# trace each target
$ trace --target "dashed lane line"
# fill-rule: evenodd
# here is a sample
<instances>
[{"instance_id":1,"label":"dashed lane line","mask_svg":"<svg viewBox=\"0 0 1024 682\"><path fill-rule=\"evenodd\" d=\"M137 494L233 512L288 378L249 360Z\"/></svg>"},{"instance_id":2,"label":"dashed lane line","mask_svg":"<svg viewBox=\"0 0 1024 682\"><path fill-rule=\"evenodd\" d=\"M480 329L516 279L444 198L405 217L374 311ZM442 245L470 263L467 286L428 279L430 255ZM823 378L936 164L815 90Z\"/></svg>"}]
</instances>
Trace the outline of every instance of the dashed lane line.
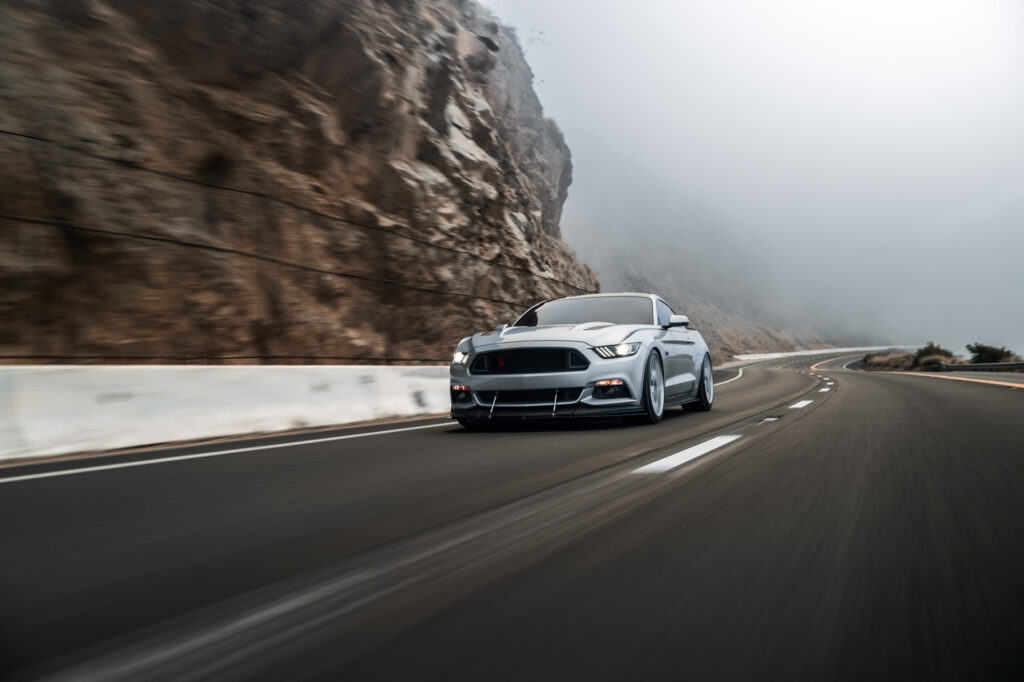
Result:
<instances>
[{"instance_id":1,"label":"dashed lane line","mask_svg":"<svg viewBox=\"0 0 1024 682\"><path fill-rule=\"evenodd\" d=\"M638 468L631 473L635 474L662 473L678 467L690 461L741 438L741 435L725 435L715 437L703 443L691 447Z\"/></svg>"}]
</instances>

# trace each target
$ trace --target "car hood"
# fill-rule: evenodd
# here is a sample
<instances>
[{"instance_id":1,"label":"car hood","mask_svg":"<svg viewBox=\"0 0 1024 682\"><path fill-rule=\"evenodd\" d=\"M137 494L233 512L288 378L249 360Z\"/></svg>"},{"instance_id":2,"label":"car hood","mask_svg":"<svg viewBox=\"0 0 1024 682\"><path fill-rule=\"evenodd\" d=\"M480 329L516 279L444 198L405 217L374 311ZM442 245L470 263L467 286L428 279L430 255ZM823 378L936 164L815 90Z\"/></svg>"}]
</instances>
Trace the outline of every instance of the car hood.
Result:
<instances>
[{"instance_id":1,"label":"car hood","mask_svg":"<svg viewBox=\"0 0 1024 682\"><path fill-rule=\"evenodd\" d=\"M576 342L595 346L616 344L624 341L635 332L642 329L650 329L651 325L626 325L601 322L594 322L575 325L556 325L532 327L509 327L500 332L490 332L478 333L471 337L470 347L477 350L489 347L525 343L536 344L543 343Z\"/></svg>"}]
</instances>

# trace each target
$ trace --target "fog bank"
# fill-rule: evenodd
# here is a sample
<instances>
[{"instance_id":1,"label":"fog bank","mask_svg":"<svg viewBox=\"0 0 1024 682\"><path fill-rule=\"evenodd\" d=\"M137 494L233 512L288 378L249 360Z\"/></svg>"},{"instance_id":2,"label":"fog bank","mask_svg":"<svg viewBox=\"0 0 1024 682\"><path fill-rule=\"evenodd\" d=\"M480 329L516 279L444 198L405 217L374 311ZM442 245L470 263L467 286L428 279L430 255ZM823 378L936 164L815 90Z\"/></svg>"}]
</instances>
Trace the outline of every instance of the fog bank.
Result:
<instances>
[{"instance_id":1,"label":"fog bank","mask_svg":"<svg viewBox=\"0 0 1024 682\"><path fill-rule=\"evenodd\" d=\"M1024 350L1024 228L1024 21L1024 7L1011 1L813 3L743 1L596 3L583 1L487 0L498 16L518 29L546 113L561 126L573 154L574 178L561 222L566 241L608 281L622 269L652 269L729 304L751 307L764 317L811 324L828 334L870 333L877 342L913 343L930 339L953 347L975 340Z\"/></svg>"}]
</instances>

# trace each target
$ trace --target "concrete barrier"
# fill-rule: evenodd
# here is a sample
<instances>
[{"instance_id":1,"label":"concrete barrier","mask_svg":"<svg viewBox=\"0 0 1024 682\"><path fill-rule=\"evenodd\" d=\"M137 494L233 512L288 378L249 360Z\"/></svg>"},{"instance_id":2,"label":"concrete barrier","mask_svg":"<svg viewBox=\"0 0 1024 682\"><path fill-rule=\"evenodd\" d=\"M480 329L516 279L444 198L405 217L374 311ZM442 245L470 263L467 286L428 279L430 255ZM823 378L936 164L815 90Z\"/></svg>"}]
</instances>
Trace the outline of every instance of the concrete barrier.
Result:
<instances>
[{"instance_id":1,"label":"concrete barrier","mask_svg":"<svg viewBox=\"0 0 1024 682\"><path fill-rule=\"evenodd\" d=\"M445 413L450 410L448 366L32 366L0 366L0 460L103 450L167 442L349 423L374 419ZM739 362L835 352L880 350L891 347L830 349L735 356Z\"/></svg>"},{"instance_id":2,"label":"concrete barrier","mask_svg":"<svg viewBox=\"0 0 1024 682\"><path fill-rule=\"evenodd\" d=\"M450 409L447 366L4 366L0 368L0 460L102 450L184 440L347 423L373 419L445 413Z\"/></svg>"}]
</instances>

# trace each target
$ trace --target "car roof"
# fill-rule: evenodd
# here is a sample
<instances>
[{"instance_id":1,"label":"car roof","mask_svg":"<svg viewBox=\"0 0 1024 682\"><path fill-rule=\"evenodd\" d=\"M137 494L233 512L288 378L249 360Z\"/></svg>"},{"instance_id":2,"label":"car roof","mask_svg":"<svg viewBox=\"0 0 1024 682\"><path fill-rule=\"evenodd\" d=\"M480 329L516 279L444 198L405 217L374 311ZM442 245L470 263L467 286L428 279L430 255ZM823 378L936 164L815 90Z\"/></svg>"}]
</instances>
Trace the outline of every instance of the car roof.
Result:
<instances>
[{"instance_id":1,"label":"car roof","mask_svg":"<svg viewBox=\"0 0 1024 682\"><path fill-rule=\"evenodd\" d=\"M642 297L651 298L662 298L656 294L637 292L610 292L608 293L603 293L564 297L557 299L549 299L552 300L577 299L586 298L624 296Z\"/></svg>"}]
</instances>

